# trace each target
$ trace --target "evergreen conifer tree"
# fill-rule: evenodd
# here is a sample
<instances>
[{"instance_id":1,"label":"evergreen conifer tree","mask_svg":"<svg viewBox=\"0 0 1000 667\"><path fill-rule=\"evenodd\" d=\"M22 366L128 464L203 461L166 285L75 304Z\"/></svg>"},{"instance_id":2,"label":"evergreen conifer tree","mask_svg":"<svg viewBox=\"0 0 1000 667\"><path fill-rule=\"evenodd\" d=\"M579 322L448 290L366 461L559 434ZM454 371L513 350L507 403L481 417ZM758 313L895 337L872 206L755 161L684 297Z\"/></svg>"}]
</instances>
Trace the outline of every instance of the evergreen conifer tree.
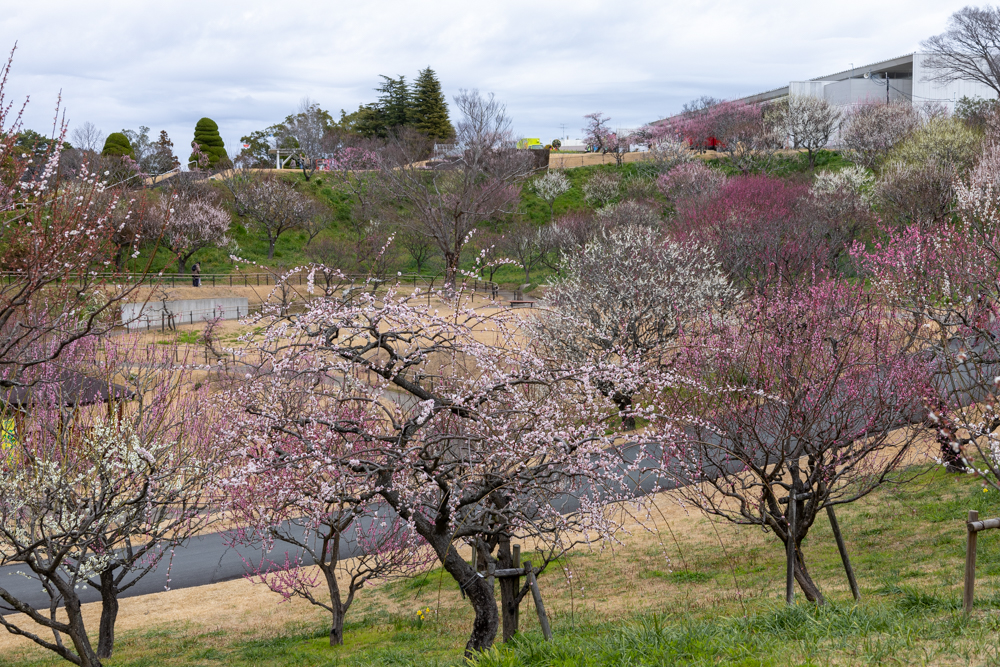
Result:
<instances>
[{"instance_id":1,"label":"evergreen conifer tree","mask_svg":"<svg viewBox=\"0 0 1000 667\"><path fill-rule=\"evenodd\" d=\"M228 160L228 156L217 125L214 121L208 118L202 118L196 123L193 144L197 144L202 153L208 156L209 166L214 167L221 161ZM192 152L189 163L197 161L196 157Z\"/></svg>"},{"instance_id":2,"label":"evergreen conifer tree","mask_svg":"<svg viewBox=\"0 0 1000 667\"><path fill-rule=\"evenodd\" d=\"M410 122L415 129L438 141L451 139L455 133L454 129L450 122L447 104L438 79L435 73L429 66L420 72L414 84L412 96L412 109Z\"/></svg>"},{"instance_id":3,"label":"evergreen conifer tree","mask_svg":"<svg viewBox=\"0 0 1000 667\"><path fill-rule=\"evenodd\" d=\"M380 75L385 82L375 90L381 94L377 103L383 133L398 127L406 126L410 123L411 101L411 93L409 85L405 82L405 76L400 76L397 80L384 75Z\"/></svg>"},{"instance_id":4,"label":"evergreen conifer tree","mask_svg":"<svg viewBox=\"0 0 1000 667\"><path fill-rule=\"evenodd\" d=\"M121 132L115 132L108 135L102 150L102 155L109 156L123 156L128 155L130 158L135 159L134 149L125 134Z\"/></svg>"}]
</instances>

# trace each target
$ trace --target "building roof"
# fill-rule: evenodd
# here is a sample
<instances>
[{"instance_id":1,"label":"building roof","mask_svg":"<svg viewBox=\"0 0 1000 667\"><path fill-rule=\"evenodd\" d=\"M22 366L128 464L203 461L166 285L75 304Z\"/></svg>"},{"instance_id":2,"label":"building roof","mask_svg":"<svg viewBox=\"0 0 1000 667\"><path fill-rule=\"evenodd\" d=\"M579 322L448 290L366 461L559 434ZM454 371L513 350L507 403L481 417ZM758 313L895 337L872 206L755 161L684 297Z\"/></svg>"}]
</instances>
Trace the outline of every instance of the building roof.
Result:
<instances>
[{"instance_id":1,"label":"building roof","mask_svg":"<svg viewBox=\"0 0 1000 667\"><path fill-rule=\"evenodd\" d=\"M869 71L882 72L901 71L912 70L915 52L897 57L810 79L807 81L839 81L861 77ZM782 98L789 94L789 85L739 98L735 100L750 103L758 103Z\"/></svg>"},{"instance_id":2,"label":"building roof","mask_svg":"<svg viewBox=\"0 0 1000 667\"><path fill-rule=\"evenodd\" d=\"M813 78L807 81L841 81L853 78L863 77L866 72L883 72L912 70L915 53L910 53L890 59L864 65L832 74ZM737 101L742 101L750 103L755 103L767 101L787 96L789 91L789 86L778 88L737 99Z\"/></svg>"}]
</instances>

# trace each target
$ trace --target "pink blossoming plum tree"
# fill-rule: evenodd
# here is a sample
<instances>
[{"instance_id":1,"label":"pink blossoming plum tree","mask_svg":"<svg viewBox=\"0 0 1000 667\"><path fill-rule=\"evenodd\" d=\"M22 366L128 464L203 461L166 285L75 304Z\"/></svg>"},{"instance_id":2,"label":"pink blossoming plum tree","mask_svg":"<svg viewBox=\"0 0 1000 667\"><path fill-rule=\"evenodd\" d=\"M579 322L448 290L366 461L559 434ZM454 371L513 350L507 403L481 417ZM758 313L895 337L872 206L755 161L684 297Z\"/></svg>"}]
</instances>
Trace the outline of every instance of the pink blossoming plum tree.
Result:
<instances>
[{"instance_id":1,"label":"pink blossoming plum tree","mask_svg":"<svg viewBox=\"0 0 1000 667\"><path fill-rule=\"evenodd\" d=\"M830 281L768 296L754 296L696 334L687 332L679 342L681 350L676 370L692 384L684 392L664 392L664 410L675 417L679 431L673 448L667 450L668 471L679 481L678 493L705 512L742 525L760 526L796 548L794 577L809 600L821 603L825 599L808 572L801 544L819 513L827 507L850 503L870 493L897 471L919 431L908 424L919 420L926 387L925 359L906 347L906 329L899 324L898 314L858 288ZM796 531L791 533L786 515L788 498L796 496Z\"/></svg>"},{"instance_id":2,"label":"pink blossoming plum tree","mask_svg":"<svg viewBox=\"0 0 1000 667\"><path fill-rule=\"evenodd\" d=\"M312 389L302 397L309 409L284 416L283 436L300 441L294 451L313 450L338 477L336 493L334 487L326 501L350 504L378 500L423 540L466 594L475 614L467 652L489 648L500 624L490 570L511 565L511 540L532 539L543 556L540 569L585 535L611 537L619 525L606 510L607 502L622 497L621 479L628 473L615 439L605 424L617 412L594 384L609 373L619 385L634 382L640 367L621 364L615 367L552 365L523 345L518 320L508 314L488 315L453 304L442 313L421 304L421 295L402 295L391 289L386 293L356 292L342 298L314 299L304 313L271 323L253 349L263 360L255 382L270 383L276 390L248 393L239 400L249 414L272 419L284 410L276 401L282 386L295 380ZM527 591L527 585L518 590L501 588L505 623ZM477 572L456 550L460 543L472 544L485 571ZM252 460L256 443L238 453Z\"/></svg>"}]
</instances>

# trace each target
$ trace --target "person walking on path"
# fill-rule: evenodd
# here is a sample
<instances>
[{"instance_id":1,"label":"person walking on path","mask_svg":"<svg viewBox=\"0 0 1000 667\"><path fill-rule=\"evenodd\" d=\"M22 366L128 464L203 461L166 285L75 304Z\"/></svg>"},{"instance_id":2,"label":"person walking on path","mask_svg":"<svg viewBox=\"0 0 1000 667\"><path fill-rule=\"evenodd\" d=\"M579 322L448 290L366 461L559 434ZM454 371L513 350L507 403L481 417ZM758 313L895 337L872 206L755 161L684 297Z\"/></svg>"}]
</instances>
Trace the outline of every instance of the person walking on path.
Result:
<instances>
[{"instance_id":1,"label":"person walking on path","mask_svg":"<svg viewBox=\"0 0 1000 667\"><path fill-rule=\"evenodd\" d=\"M200 287L200 263L195 263L192 267L191 271L193 287Z\"/></svg>"}]
</instances>

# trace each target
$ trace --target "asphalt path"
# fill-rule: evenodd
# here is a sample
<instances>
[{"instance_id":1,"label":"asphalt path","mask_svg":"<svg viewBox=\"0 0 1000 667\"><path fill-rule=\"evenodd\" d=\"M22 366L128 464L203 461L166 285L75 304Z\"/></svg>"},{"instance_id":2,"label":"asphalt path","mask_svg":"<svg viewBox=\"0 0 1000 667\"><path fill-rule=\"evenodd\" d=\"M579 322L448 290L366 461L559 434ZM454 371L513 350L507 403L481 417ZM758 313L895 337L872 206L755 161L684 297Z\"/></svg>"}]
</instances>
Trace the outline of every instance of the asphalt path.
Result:
<instances>
[{"instance_id":1,"label":"asphalt path","mask_svg":"<svg viewBox=\"0 0 1000 667\"><path fill-rule=\"evenodd\" d=\"M124 598L223 582L243 578L248 572L246 563L261 559L261 548L240 546L235 548L225 532L217 532L195 537L164 554L154 569L118 596ZM0 586L18 599L36 608L47 609L50 603L49 598L38 581L24 565L11 565L0 568ZM636 476L641 479L628 479L619 491L634 496L674 488L677 484L649 475ZM572 513L580 507L580 501L577 495L566 494L557 498L553 505L562 513ZM341 559L361 555L354 539L343 541L340 552ZM88 585L77 590L82 602L100 601L99 591ZM624 451L623 457L634 469L637 449ZM638 463L639 467L653 465L657 452L650 452L649 458ZM14 613L11 609L0 602L0 615ZM277 543L273 552L282 553L281 545ZM362 521L370 522L372 518L366 517Z\"/></svg>"}]
</instances>

